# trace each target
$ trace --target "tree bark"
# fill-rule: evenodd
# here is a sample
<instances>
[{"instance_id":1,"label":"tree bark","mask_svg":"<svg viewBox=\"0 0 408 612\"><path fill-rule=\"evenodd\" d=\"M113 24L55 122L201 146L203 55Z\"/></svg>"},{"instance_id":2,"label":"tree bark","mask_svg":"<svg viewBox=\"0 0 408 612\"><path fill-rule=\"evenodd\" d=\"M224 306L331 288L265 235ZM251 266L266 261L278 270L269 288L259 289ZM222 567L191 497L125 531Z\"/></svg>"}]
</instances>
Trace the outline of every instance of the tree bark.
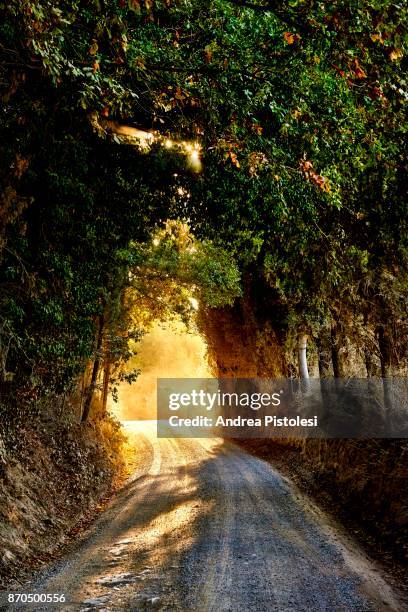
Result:
<instances>
[{"instance_id":1,"label":"tree bark","mask_svg":"<svg viewBox=\"0 0 408 612\"><path fill-rule=\"evenodd\" d=\"M331 331L331 354L333 369L333 374L335 378L340 378L344 377L344 370L340 352L341 344L341 338L338 329L334 326L332 326Z\"/></svg>"},{"instance_id":2,"label":"tree bark","mask_svg":"<svg viewBox=\"0 0 408 612\"><path fill-rule=\"evenodd\" d=\"M0 380L1 382L5 382L7 378L7 374L6 367L7 359L9 348L9 343L7 346L3 343L1 333L0 336Z\"/></svg>"},{"instance_id":3,"label":"tree bark","mask_svg":"<svg viewBox=\"0 0 408 612\"><path fill-rule=\"evenodd\" d=\"M363 352L364 352L364 361L366 370L367 378L371 378L375 376L376 370L376 366L374 356L374 346L367 345L367 341L366 341ZM372 325L370 323L369 312L365 311L363 320L366 333L366 338L370 338L370 329L372 329Z\"/></svg>"},{"instance_id":4,"label":"tree bark","mask_svg":"<svg viewBox=\"0 0 408 612\"><path fill-rule=\"evenodd\" d=\"M102 407L103 415L105 415L107 410L107 404L109 392L109 383L111 371L111 363L109 359L107 359L105 363L104 370L103 390Z\"/></svg>"},{"instance_id":5,"label":"tree bark","mask_svg":"<svg viewBox=\"0 0 408 612\"><path fill-rule=\"evenodd\" d=\"M318 360L319 374L320 378L327 378L330 376L331 364L331 349L330 336L325 329L325 331L321 332L318 339Z\"/></svg>"},{"instance_id":6,"label":"tree bark","mask_svg":"<svg viewBox=\"0 0 408 612\"><path fill-rule=\"evenodd\" d=\"M298 357L299 377L302 379L308 379L309 375L307 363L307 356L306 352L307 344L307 335L299 335L298 342Z\"/></svg>"},{"instance_id":7,"label":"tree bark","mask_svg":"<svg viewBox=\"0 0 408 612\"><path fill-rule=\"evenodd\" d=\"M387 378L392 377L393 373L392 354L392 344L389 332L385 327L386 326L381 325L378 330L378 339L380 352L381 374L381 378Z\"/></svg>"},{"instance_id":8,"label":"tree bark","mask_svg":"<svg viewBox=\"0 0 408 612\"><path fill-rule=\"evenodd\" d=\"M390 412L392 408L392 383L393 369L392 346L392 340L388 329L383 325L381 325L378 330L378 339L380 352L381 374L383 381L384 404L386 412Z\"/></svg>"},{"instance_id":9,"label":"tree bark","mask_svg":"<svg viewBox=\"0 0 408 612\"><path fill-rule=\"evenodd\" d=\"M101 359L101 351L103 339L104 327L104 316L102 313L99 317L99 323L96 347L96 352L92 372L90 384L87 390L86 395L84 406L82 414L81 422L85 422L88 419L92 401L98 377L100 367Z\"/></svg>"},{"instance_id":10,"label":"tree bark","mask_svg":"<svg viewBox=\"0 0 408 612\"><path fill-rule=\"evenodd\" d=\"M365 363L367 378L370 378L374 376L375 370L375 364L373 358L373 353L367 347L364 351Z\"/></svg>"}]
</instances>

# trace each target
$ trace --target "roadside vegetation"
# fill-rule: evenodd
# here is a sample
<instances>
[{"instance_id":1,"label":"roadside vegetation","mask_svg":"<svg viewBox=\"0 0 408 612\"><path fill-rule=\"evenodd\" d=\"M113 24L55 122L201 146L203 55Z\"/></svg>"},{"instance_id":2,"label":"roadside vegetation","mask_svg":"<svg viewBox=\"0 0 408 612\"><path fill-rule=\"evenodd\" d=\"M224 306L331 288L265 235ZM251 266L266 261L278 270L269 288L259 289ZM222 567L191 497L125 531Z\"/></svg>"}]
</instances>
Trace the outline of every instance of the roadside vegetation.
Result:
<instances>
[{"instance_id":1,"label":"roadside vegetation","mask_svg":"<svg viewBox=\"0 0 408 612\"><path fill-rule=\"evenodd\" d=\"M72 1L16 0L0 4L0 428L0 456L5 498L13 464L29 467L28 448L43 457L50 470L59 469L52 435L60 446L75 431L84 457L89 487L75 469L67 481L70 487L84 486L81 507L112 486L120 443L116 426L107 413L108 398L123 383L136 382L139 371L128 367L141 337L155 321L177 316L197 326L206 337L214 373L297 376L297 347L307 348L315 373L320 376L394 376L407 374L407 226L405 138L407 94L404 66L406 50L406 7L383 0L340 0L334 3L219 0L158 0ZM68 455L62 461L57 483L69 463ZM6 513L1 521L20 521ZM394 458L404 457L402 443ZM97 445L94 455L83 449Z\"/></svg>"}]
</instances>

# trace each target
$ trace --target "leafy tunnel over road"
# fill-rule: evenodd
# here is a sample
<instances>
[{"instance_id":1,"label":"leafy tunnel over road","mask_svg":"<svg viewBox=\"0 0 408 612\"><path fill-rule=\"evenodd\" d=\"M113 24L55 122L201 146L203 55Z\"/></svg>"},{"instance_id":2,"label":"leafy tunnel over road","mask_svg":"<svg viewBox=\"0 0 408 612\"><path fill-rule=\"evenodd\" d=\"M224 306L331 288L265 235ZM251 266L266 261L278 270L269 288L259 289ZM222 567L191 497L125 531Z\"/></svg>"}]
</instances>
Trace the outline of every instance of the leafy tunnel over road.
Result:
<instances>
[{"instance_id":1,"label":"leafy tunnel over road","mask_svg":"<svg viewBox=\"0 0 408 612\"><path fill-rule=\"evenodd\" d=\"M335 3L208 0L82 1L23 0L0 4L0 471L3 499L0 529L6 543L0 561L7 577L41 546L41 533L56 534L112 483L119 433L106 413L108 396L124 378L135 380L137 373L125 369L143 329L159 314L183 310L186 285L195 290L203 310L198 325L206 339L216 375L296 376L296 341L307 338L313 371L320 376L406 376L408 370L406 161L402 145L406 137L405 6L381 0L339 0ZM297 461L314 454L313 474L321 478L322 457L331 459L324 465L354 498L361 517L367 508L376 510L374 525L398 531L399 548L406 531L406 445L384 447L371 440L367 446L343 445L338 461L336 445L306 446ZM243 470L242 490L231 473L225 485L239 508L241 493L247 508L257 489L248 483L256 465L232 453L211 462L222 470L223 461ZM330 574L331 598L361 602L352 578L345 580L333 551L333 568L339 569L339 589ZM227 530L239 521L214 484ZM56 504L42 494L50 476L59 486ZM258 482L268 500L268 488L281 490L265 471ZM258 528L263 533L268 515L261 511ZM65 504L65 523L58 523L58 508ZM323 572L324 546L315 556L323 562L316 571ZM344 471L344 456L353 469ZM283 603L289 597L281 583ZM203 468L203 481L213 476ZM219 591L227 606L229 594ZM206 551L196 543L197 556ZM264 539L273 545L273 532Z\"/></svg>"}]
</instances>

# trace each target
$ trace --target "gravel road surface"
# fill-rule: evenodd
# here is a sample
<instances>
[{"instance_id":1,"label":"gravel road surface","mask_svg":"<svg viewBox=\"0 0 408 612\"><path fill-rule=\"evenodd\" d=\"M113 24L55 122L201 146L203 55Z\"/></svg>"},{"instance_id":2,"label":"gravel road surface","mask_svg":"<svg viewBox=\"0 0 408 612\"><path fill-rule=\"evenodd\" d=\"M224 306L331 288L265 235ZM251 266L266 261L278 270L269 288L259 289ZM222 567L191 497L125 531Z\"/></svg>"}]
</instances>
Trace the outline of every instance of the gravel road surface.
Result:
<instances>
[{"instance_id":1,"label":"gravel road surface","mask_svg":"<svg viewBox=\"0 0 408 612\"><path fill-rule=\"evenodd\" d=\"M58 604L8 605L2 594L2 610L60 610L90 612L94 610L161 610L217 612L255 611L259 612L382 611L406 609L391 586L389 578L369 560L354 541L309 499L299 492L294 485L268 464L221 440L177 439L156 439L155 422L129 422L126 429L135 448L135 470L132 478L90 528L73 551L18 592L45 594L64 594L66 601Z\"/></svg>"}]
</instances>

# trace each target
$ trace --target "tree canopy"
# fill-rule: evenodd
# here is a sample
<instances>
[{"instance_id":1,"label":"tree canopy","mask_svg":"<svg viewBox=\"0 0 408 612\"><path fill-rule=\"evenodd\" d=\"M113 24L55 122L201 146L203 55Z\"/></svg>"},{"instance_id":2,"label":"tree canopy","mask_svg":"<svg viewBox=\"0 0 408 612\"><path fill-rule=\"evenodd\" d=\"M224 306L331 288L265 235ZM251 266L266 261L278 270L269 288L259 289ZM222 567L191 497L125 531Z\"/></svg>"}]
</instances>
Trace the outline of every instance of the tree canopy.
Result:
<instances>
[{"instance_id":1,"label":"tree canopy","mask_svg":"<svg viewBox=\"0 0 408 612\"><path fill-rule=\"evenodd\" d=\"M163 255L178 280L181 269L202 283L201 295L209 307L222 304L221 287L226 287L225 300L239 295L238 280L250 274L267 289L282 316L278 323L284 331L304 329L316 335L337 321L370 325L388 340L406 321L407 210L404 189L407 90L404 73L406 8L385 0L339 0L330 4L308 0L284 2L137 0L51 2L26 0L0 3L1 168L2 204L0 217L1 277L1 310L0 335L3 377L8 370L25 379L61 389L70 384L95 352L96 321L119 287L125 287L133 265L131 243L146 244L153 262L163 271ZM152 250L151 239L169 219L187 224L198 243L201 257L180 268L180 252Z\"/></svg>"}]
</instances>

